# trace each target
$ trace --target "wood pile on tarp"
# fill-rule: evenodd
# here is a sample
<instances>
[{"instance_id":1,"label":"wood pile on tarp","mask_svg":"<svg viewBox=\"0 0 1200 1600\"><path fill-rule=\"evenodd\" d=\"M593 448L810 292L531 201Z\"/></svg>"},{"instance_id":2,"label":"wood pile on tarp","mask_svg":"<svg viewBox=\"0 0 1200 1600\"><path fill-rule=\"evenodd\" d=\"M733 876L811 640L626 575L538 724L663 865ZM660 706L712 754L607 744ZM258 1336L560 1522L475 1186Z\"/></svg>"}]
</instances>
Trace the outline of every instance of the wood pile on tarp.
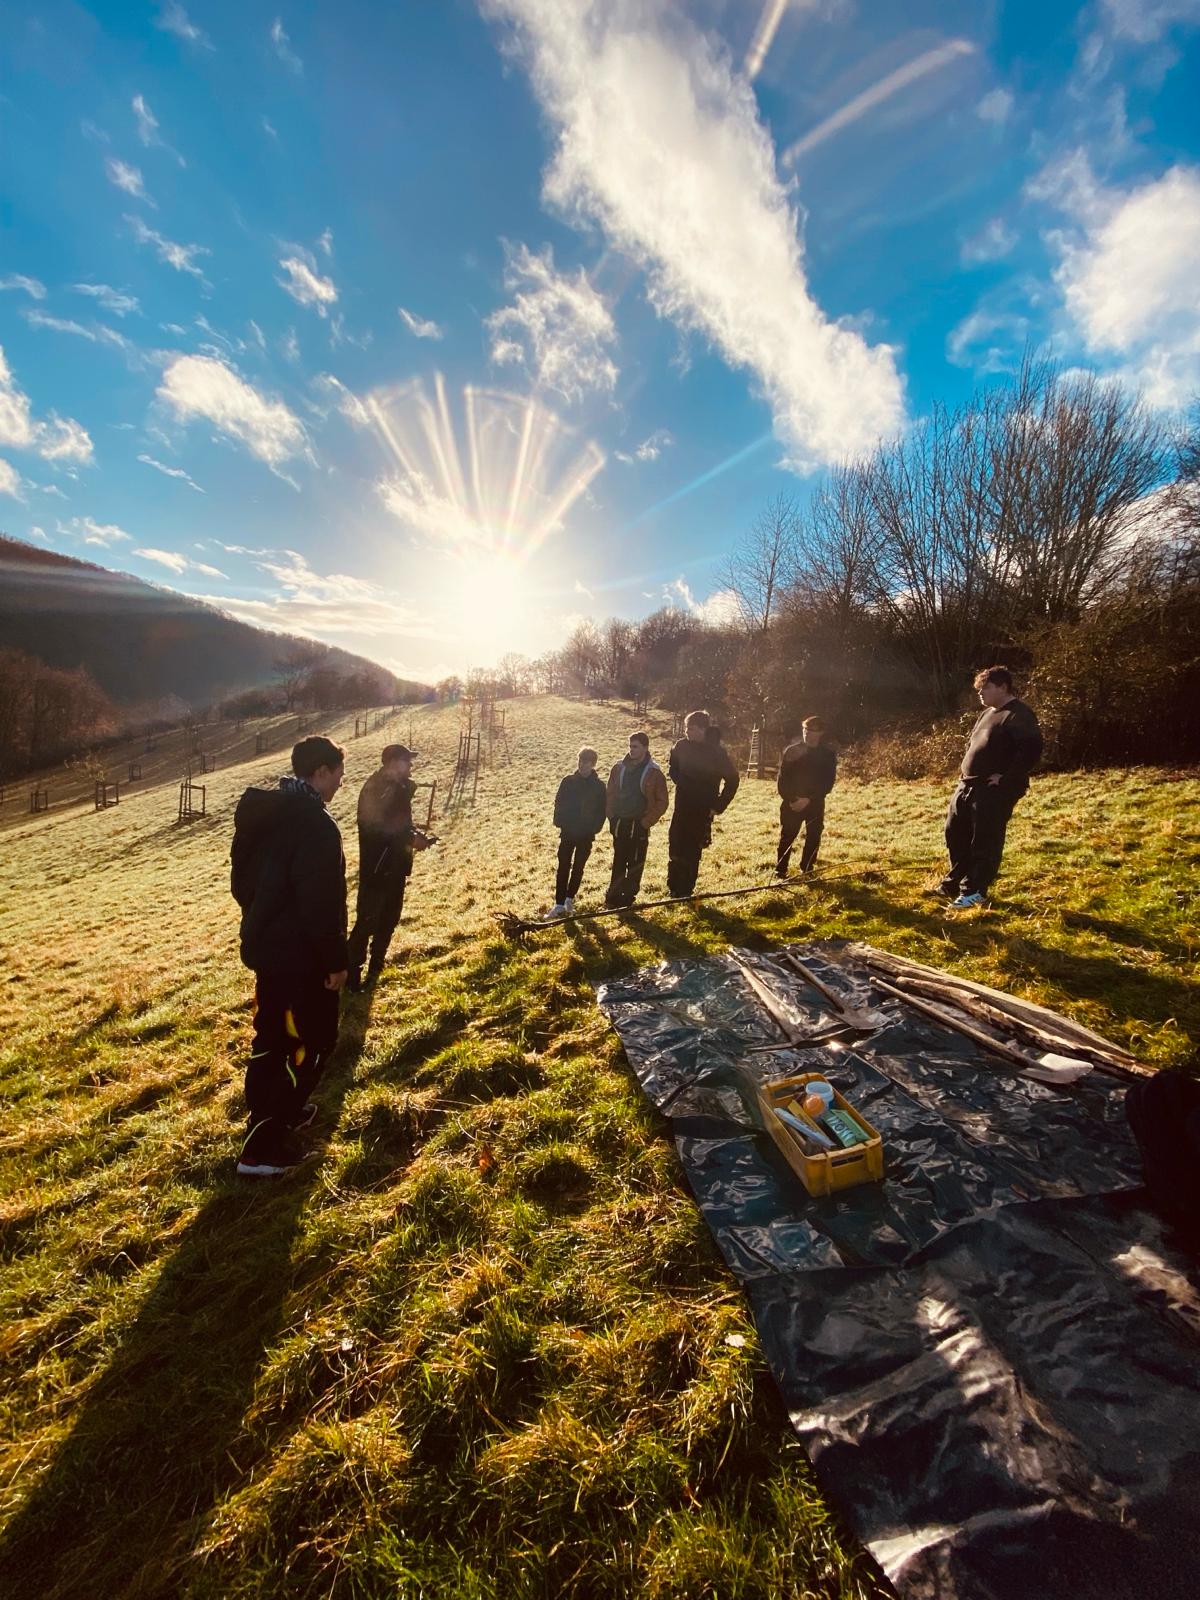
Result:
<instances>
[{"instance_id":1,"label":"wood pile on tarp","mask_svg":"<svg viewBox=\"0 0 1200 1600\"><path fill-rule=\"evenodd\" d=\"M686 1174L725 1258L749 1296L764 1354L824 1485L902 1595L950 1600L1195 1596L1200 1585L1200 1268L1147 1204L1136 1148L1123 1116L1124 1089L1143 1070L1128 1053L1070 1019L1010 995L863 945L833 943L662 964L602 985L598 993L648 1097L668 1118ZM763 1129L755 1090L766 1079L818 1071L883 1135L885 1180L813 1199Z\"/></svg>"}]
</instances>

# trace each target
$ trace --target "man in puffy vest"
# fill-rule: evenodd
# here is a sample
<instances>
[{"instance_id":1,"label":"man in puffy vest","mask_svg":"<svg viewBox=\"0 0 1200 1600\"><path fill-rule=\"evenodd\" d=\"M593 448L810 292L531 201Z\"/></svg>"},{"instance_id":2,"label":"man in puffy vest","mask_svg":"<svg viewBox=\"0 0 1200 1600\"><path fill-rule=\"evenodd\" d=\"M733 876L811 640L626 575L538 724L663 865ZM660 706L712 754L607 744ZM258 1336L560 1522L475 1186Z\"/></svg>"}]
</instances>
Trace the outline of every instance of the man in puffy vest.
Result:
<instances>
[{"instance_id":1,"label":"man in puffy vest","mask_svg":"<svg viewBox=\"0 0 1200 1600\"><path fill-rule=\"evenodd\" d=\"M612 908L632 906L640 889L651 829L665 814L668 804L668 791L661 767L649 757L649 736L642 731L629 736L628 754L612 767L606 787L606 811L613 839L613 864L605 905Z\"/></svg>"},{"instance_id":2,"label":"man in puffy vest","mask_svg":"<svg viewBox=\"0 0 1200 1600\"><path fill-rule=\"evenodd\" d=\"M596 773L597 751L586 747L579 751L576 770L562 778L555 799L553 822L560 833L554 902L547 920L573 914L576 896L581 886L584 869L593 847L594 839L606 821L606 789Z\"/></svg>"},{"instance_id":3,"label":"man in puffy vest","mask_svg":"<svg viewBox=\"0 0 1200 1600\"><path fill-rule=\"evenodd\" d=\"M241 909L241 958L255 974L254 1035L244 1083L250 1123L237 1165L238 1175L272 1177L290 1171L306 1156L295 1136L318 1112L309 1097L337 1040L340 992L347 978L345 865L340 832L326 808L342 782L345 752L326 737L313 735L300 741L292 751L293 776L281 779L277 790L248 787L237 804L231 858L231 889Z\"/></svg>"},{"instance_id":4,"label":"man in puffy vest","mask_svg":"<svg viewBox=\"0 0 1200 1600\"><path fill-rule=\"evenodd\" d=\"M1005 666L993 666L977 673L973 685L984 708L974 725L962 762L960 780L950 802L944 830L950 865L939 892L951 899L954 909L971 909L982 905L1001 863L1007 824L1018 801L1027 791L1030 774L1041 756L1043 740L1035 713L1014 695L1012 675Z\"/></svg>"},{"instance_id":5,"label":"man in puffy vest","mask_svg":"<svg viewBox=\"0 0 1200 1600\"><path fill-rule=\"evenodd\" d=\"M706 711L693 711L685 721L685 737L676 742L671 752L667 774L676 785L674 809L669 831L668 892L672 897L686 897L694 893L702 851L711 843L711 820L729 807L739 786L739 774L722 743L707 738L711 720Z\"/></svg>"},{"instance_id":6,"label":"man in puffy vest","mask_svg":"<svg viewBox=\"0 0 1200 1600\"><path fill-rule=\"evenodd\" d=\"M432 840L413 824L412 803L417 788L411 777L412 761L418 753L399 743L383 748L380 768L365 781L359 795L357 813L359 848L359 874L355 920L348 947L351 990L357 991L362 985L362 968L370 946L367 980L372 982L383 969L392 937L401 917L406 886L412 870L414 853L428 848Z\"/></svg>"},{"instance_id":7,"label":"man in puffy vest","mask_svg":"<svg viewBox=\"0 0 1200 1600\"><path fill-rule=\"evenodd\" d=\"M824 725L821 718L814 716L804 719L801 739L787 746L782 754L777 783L780 800L780 835L776 868L777 877L787 878L792 850L801 830L806 830L799 868L806 873L814 868L823 832L825 799L835 784L837 763L836 753L824 743Z\"/></svg>"}]
</instances>

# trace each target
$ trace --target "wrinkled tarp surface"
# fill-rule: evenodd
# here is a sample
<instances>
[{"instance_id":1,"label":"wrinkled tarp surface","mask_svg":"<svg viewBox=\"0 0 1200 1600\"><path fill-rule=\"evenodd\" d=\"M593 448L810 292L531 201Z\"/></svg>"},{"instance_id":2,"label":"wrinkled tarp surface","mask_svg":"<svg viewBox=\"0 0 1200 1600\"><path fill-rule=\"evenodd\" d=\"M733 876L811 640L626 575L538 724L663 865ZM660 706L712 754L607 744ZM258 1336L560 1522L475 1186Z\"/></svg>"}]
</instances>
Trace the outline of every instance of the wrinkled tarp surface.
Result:
<instances>
[{"instance_id":1,"label":"wrinkled tarp surface","mask_svg":"<svg viewBox=\"0 0 1200 1600\"><path fill-rule=\"evenodd\" d=\"M781 1037L731 958L670 962L603 985L598 995L650 1100L668 1117L692 1189L728 1263L748 1293L764 1353L823 1484L902 1595L943 1600L1143 1600L1200 1596L1200 1267L1144 1202L1138 1154L1123 1118L1124 1083L1095 1072L1069 1088L1051 1087L997 1070L996 1059L964 1037L886 997L837 945L791 947L853 1005L876 1007L891 1019L863 1043L752 1056L747 1049ZM886 1180L818 1200L809 1196L761 1127L753 1083L800 1070L822 1071L883 1135ZM767 956L741 951L798 1026L828 1023L829 1006L796 974Z\"/></svg>"}]
</instances>

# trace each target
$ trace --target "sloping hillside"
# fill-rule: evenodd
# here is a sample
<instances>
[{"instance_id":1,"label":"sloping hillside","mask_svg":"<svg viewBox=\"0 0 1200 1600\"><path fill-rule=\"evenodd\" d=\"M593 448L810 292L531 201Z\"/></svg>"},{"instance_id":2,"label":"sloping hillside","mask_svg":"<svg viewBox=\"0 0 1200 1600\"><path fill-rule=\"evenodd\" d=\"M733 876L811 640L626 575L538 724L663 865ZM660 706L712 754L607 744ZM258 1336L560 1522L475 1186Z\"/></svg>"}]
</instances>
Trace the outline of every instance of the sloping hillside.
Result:
<instances>
[{"instance_id":1,"label":"sloping hillside","mask_svg":"<svg viewBox=\"0 0 1200 1600\"><path fill-rule=\"evenodd\" d=\"M117 705L139 704L174 697L192 706L211 704L232 693L269 683L275 675L275 662L288 638L241 622L204 603L115 571L0 535L0 646L17 647L56 669L84 667ZM374 662L335 648L326 663L341 673L382 671Z\"/></svg>"},{"instance_id":2,"label":"sloping hillside","mask_svg":"<svg viewBox=\"0 0 1200 1600\"><path fill-rule=\"evenodd\" d=\"M0 1591L49 1599L252 1600L281 1594L340 1600L860 1600L880 1592L819 1492L760 1356L744 1298L715 1253L662 1124L647 1106L593 997L596 980L653 961L794 938L854 936L1035 997L1102 1029L1155 1065L1186 1061L1196 1026L1196 774L1137 771L1038 778L1014 820L997 909L955 919L924 893L940 860L941 785L841 782L830 801L825 877L762 895L545 930L521 947L496 936L490 909L545 905L553 880L555 783L584 741L615 758L631 725L623 712L548 698L512 703L512 764L483 773L476 804L436 820L442 843L419 860L392 964L377 989L346 1000L342 1043L321 1089L315 1160L282 1182L253 1189L233 1176L250 1018L250 976L237 963L227 858L232 810L242 786L280 770L282 752L214 773L207 820L176 826L172 786L147 787L114 810L33 817L6 833L0 860L0 1420ZM774 785L748 781L715 828L702 888L761 880L776 838ZM411 714L421 776L446 782L457 749L458 713L424 706ZM348 784L332 805L354 859L353 800L398 720L348 744ZM665 826L653 838L644 890L663 893ZM582 902L597 903L611 851L599 841Z\"/></svg>"}]
</instances>

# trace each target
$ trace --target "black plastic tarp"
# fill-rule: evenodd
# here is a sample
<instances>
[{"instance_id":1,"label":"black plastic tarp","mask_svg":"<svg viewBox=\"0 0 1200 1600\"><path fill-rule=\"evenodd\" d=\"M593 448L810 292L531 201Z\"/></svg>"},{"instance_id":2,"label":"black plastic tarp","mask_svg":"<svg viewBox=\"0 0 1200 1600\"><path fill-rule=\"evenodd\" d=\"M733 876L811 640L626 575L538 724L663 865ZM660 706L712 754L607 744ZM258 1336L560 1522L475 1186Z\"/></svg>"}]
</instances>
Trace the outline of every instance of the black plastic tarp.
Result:
<instances>
[{"instance_id":1,"label":"black plastic tarp","mask_svg":"<svg viewBox=\"0 0 1200 1600\"><path fill-rule=\"evenodd\" d=\"M823 1484L902 1595L974 1600L1200 1596L1200 1267L1145 1203L1137 1151L1123 1119L1124 1083L1096 1071L1064 1089L1003 1072L992 1053L883 994L843 948L791 947L856 1004L879 1010L883 1026L857 1044L751 1055L750 1048L781 1036L731 957L665 963L603 986L598 993L648 1097L668 1117L687 1176L725 1258L748 1293L764 1353ZM760 1125L754 1082L802 1070L822 1071L883 1135L886 1179L822 1199L811 1198ZM769 957L741 952L798 1025L828 1023L829 1007L794 974Z\"/></svg>"}]
</instances>

